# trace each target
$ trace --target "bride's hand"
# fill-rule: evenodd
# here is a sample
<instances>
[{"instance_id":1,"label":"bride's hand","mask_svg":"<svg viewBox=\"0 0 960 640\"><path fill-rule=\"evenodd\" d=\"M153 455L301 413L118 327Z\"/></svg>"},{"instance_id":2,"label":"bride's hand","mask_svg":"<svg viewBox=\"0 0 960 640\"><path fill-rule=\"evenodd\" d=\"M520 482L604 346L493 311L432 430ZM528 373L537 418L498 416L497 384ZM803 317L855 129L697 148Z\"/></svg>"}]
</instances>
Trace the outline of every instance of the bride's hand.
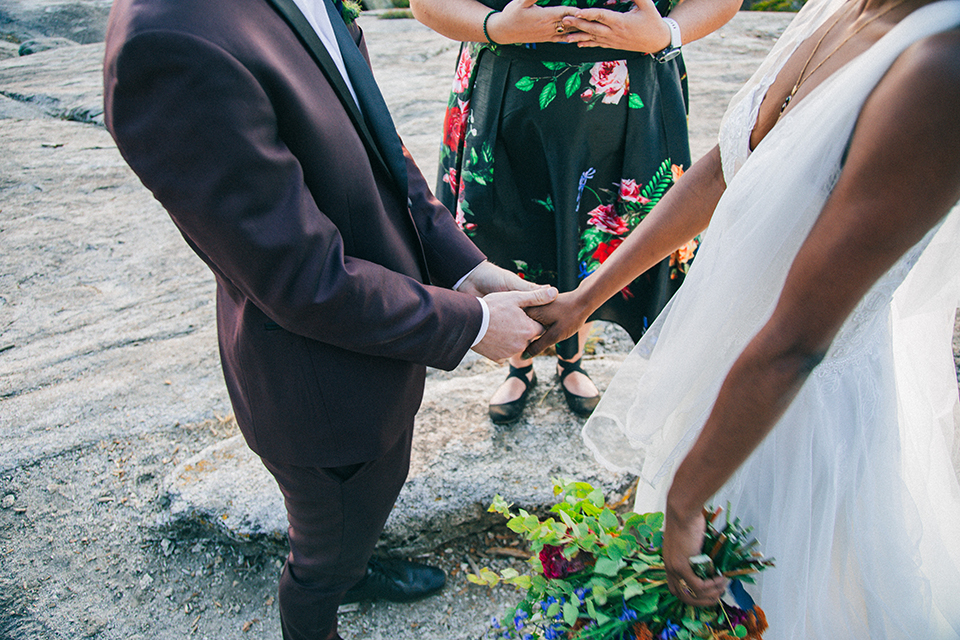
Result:
<instances>
[{"instance_id":1,"label":"bride's hand","mask_svg":"<svg viewBox=\"0 0 960 640\"><path fill-rule=\"evenodd\" d=\"M563 25L569 30L576 30L564 37L564 42L577 44L582 47L601 47L647 53L653 53L663 50L671 43L670 28L664 22L652 0L634 0L634 7L625 13L604 9L591 8L578 10L574 15L563 18Z\"/></svg>"},{"instance_id":2,"label":"bride's hand","mask_svg":"<svg viewBox=\"0 0 960 640\"><path fill-rule=\"evenodd\" d=\"M668 586L672 594L685 603L696 606L711 606L716 604L726 588L728 580L722 576L717 576L704 581L694 573L689 558L701 554L705 528L705 520L702 512L692 515L682 515L671 509L668 501L663 530L663 554Z\"/></svg>"},{"instance_id":3,"label":"bride's hand","mask_svg":"<svg viewBox=\"0 0 960 640\"><path fill-rule=\"evenodd\" d=\"M584 309L575 291L567 293L560 294L554 302L546 305L526 308L526 314L546 328L545 333L529 344L524 353L523 358L530 358L540 353L548 347L575 334L585 322L591 311Z\"/></svg>"}]
</instances>

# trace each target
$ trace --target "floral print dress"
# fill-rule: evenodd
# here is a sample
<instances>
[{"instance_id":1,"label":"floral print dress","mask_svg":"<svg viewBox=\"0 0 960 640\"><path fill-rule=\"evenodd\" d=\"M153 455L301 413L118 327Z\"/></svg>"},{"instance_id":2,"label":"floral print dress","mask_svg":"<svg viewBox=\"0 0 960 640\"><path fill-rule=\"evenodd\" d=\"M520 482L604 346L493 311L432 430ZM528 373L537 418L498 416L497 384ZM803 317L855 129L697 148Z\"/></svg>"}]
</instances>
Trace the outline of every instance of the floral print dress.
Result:
<instances>
[{"instance_id":1,"label":"floral print dress","mask_svg":"<svg viewBox=\"0 0 960 640\"><path fill-rule=\"evenodd\" d=\"M563 44L497 45L466 43L462 44L444 126L437 195L456 216L458 223L492 261L536 282L553 284L563 291L572 290L615 250L629 232L644 218L690 162L686 118L687 96L683 58L660 64L649 54ZM639 277L599 309L592 318L610 320L623 326L636 341L680 284L697 246L695 239L669 259ZM579 0L575 4L627 11L633 1ZM574 337L559 349L564 358L576 355ZM659 0L658 7L664 15L671 6L670 0ZM573 0L542 0L539 4L574 4ZM483 1L492 8L502 9L505 2Z\"/></svg>"}]
</instances>

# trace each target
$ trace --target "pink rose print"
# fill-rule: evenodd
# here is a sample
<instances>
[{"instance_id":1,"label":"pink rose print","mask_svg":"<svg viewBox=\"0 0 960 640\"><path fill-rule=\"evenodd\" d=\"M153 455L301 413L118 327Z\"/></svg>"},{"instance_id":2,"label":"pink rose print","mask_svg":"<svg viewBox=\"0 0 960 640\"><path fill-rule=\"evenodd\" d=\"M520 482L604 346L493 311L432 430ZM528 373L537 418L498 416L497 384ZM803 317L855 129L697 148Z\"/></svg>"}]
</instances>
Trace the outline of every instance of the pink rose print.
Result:
<instances>
[{"instance_id":1,"label":"pink rose print","mask_svg":"<svg viewBox=\"0 0 960 640\"><path fill-rule=\"evenodd\" d=\"M629 229L625 222L620 216L616 215L615 210L613 205L600 205L589 213L590 218L587 224L592 225L605 232L615 235L622 235L627 233Z\"/></svg>"},{"instance_id":2,"label":"pink rose print","mask_svg":"<svg viewBox=\"0 0 960 640\"><path fill-rule=\"evenodd\" d=\"M458 195L457 188L458 179L457 172L455 168L451 167L448 171L443 177L442 180L449 185L454 196Z\"/></svg>"},{"instance_id":3,"label":"pink rose print","mask_svg":"<svg viewBox=\"0 0 960 640\"><path fill-rule=\"evenodd\" d=\"M584 102L588 102L592 99L594 95L594 91L588 87L586 90L581 93L580 97Z\"/></svg>"},{"instance_id":4,"label":"pink rose print","mask_svg":"<svg viewBox=\"0 0 960 640\"><path fill-rule=\"evenodd\" d=\"M623 95L629 90L629 82L627 66L625 59L615 61L604 61L596 63L592 68L590 82L598 93L603 93L602 103L618 104Z\"/></svg>"},{"instance_id":5,"label":"pink rose print","mask_svg":"<svg viewBox=\"0 0 960 640\"><path fill-rule=\"evenodd\" d=\"M464 48L463 52L459 60L452 88L453 92L458 94L462 93L468 88L472 65L472 59L468 49Z\"/></svg>"},{"instance_id":6,"label":"pink rose print","mask_svg":"<svg viewBox=\"0 0 960 640\"><path fill-rule=\"evenodd\" d=\"M620 185L620 190L619 195L621 201L633 203L646 204L651 201L648 199L640 195L641 189L634 179L622 179Z\"/></svg>"}]
</instances>

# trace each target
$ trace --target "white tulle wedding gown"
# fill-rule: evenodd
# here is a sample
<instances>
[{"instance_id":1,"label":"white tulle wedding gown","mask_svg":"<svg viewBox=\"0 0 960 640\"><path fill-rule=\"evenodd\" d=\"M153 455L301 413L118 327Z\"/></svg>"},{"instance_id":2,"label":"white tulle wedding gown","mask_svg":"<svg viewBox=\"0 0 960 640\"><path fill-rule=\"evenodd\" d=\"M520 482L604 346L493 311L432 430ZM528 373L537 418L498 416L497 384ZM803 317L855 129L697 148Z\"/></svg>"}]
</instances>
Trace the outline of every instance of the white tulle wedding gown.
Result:
<instances>
[{"instance_id":1,"label":"white tulle wedding gown","mask_svg":"<svg viewBox=\"0 0 960 640\"><path fill-rule=\"evenodd\" d=\"M960 206L956 208L877 283L845 322L829 351L770 435L715 497L714 505L730 504L734 513L752 526L776 565L750 590L770 621L767 640L960 639L960 491L951 457L960 459L953 441L960 409L951 345L954 316L960 296ZM735 97L721 127L720 147L727 188L684 285L625 362L584 431L585 442L606 466L640 475L637 511L661 510L674 470L701 429L729 367L773 311L790 265L835 182L857 115L871 90L901 52L918 39L960 25L960 0L939 0L912 13L873 46L795 104L752 153L748 140L764 93L796 46L843 4L843 0L809 0L753 78Z\"/></svg>"}]
</instances>

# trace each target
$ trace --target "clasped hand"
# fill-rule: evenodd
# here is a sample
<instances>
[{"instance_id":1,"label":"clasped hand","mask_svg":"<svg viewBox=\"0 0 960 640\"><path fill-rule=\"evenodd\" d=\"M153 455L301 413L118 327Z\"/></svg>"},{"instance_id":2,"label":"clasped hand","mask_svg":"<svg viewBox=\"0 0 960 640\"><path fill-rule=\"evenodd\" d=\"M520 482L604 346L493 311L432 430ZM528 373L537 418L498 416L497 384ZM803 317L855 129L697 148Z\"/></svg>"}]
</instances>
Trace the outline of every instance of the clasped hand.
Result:
<instances>
[{"instance_id":1,"label":"clasped hand","mask_svg":"<svg viewBox=\"0 0 960 640\"><path fill-rule=\"evenodd\" d=\"M670 42L670 30L664 22L652 0L634 0L634 7L625 13L599 8L590 8L580 9L571 15L563 18L561 22L568 32L561 41L568 43L575 43L581 47L601 47L647 53L653 53L663 50Z\"/></svg>"},{"instance_id":2,"label":"clasped hand","mask_svg":"<svg viewBox=\"0 0 960 640\"><path fill-rule=\"evenodd\" d=\"M474 351L492 360L500 362L524 350L530 342L543 333L543 326L528 316L525 310L549 303L557 297L556 288L526 281L515 274L484 261L460 284L459 291L483 298L489 310L489 322L487 330L480 342L473 347Z\"/></svg>"}]
</instances>

